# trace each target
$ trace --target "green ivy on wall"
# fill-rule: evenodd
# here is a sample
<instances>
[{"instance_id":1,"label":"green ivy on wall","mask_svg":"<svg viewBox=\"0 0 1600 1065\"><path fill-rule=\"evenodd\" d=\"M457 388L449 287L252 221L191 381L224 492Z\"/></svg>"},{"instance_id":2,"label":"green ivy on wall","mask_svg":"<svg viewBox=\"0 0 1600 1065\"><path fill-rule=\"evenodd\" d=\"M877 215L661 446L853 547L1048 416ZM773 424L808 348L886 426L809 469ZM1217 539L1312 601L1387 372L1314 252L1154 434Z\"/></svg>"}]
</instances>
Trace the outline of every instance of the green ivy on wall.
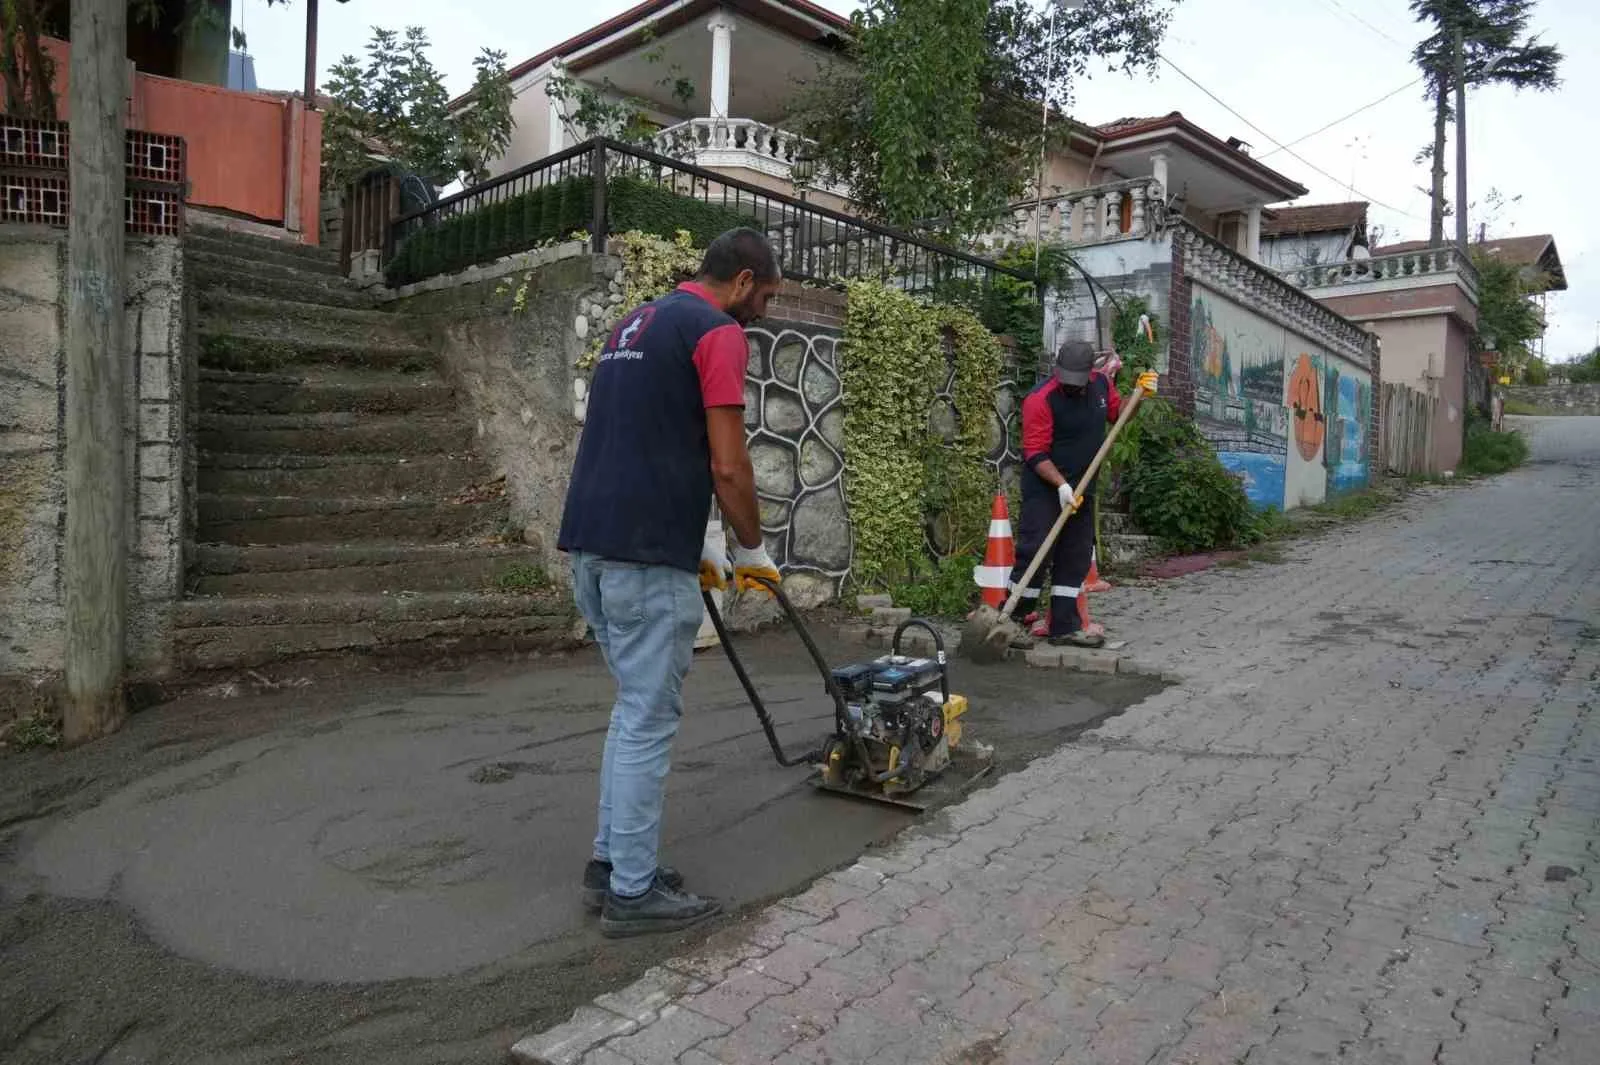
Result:
<instances>
[{"instance_id":1,"label":"green ivy on wall","mask_svg":"<svg viewBox=\"0 0 1600 1065\"><path fill-rule=\"evenodd\" d=\"M950 554L982 553L985 546L995 478L986 461L994 418L994 396L1000 382L1002 351L993 333L967 310L943 307L941 325L951 338L955 374L953 396L959 431L953 448L939 447L938 451L954 461L944 463L944 506L951 533Z\"/></svg>"},{"instance_id":2,"label":"green ivy on wall","mask_svg":"<svg viewBox=\"0 0 1600 1065\"><path fill-rule=\"evenodd\" d=\"M1000 346L973 314L957 307L923 305L904 293L873 281L846 282L848 301L838 367L844 391L845 482L855 541L852 575L858 586L882 587L917 574L928 563L924 527L930 513L949 523L951 554L968 551L984 530L993 481L985 461L994 391L998 383L1001 361ZM957 425L956 441L949 444L929 428L929 410L948 370L943 342L949 332L957 374L954 393Z\"/></svg>"}]
</instances>

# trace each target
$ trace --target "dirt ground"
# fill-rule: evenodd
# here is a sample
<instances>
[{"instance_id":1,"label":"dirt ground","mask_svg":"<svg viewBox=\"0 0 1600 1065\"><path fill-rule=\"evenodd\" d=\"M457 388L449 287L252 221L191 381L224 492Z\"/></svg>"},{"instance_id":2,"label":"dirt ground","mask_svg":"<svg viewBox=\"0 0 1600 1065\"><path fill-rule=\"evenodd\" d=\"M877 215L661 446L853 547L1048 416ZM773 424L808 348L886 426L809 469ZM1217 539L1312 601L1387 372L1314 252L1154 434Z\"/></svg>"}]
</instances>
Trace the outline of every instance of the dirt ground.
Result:
<instances>
[{"instance_id":1,"label":"dirt ground","mask_svg":"<svg viewBox=\"0 0 1600 1065\"><path fill-rule=\"evenodd\" d=\"M801 771L778 768L726 662L712 650L692 670L669 790L662 859L683 868L693 887L728 901L721 922L672 937L613 943L600 938L573 890L593 832L594 781L611 697L610 679L592 654L408 675L356 673L265 692L210 690L137 715L119 735L73 753L0 754L0 1062L412 1063L499 1062L516 1038L560 1021L582 1004L916 824L916 815L814 793ZM1007 773L1156 690L1154 681L1030 670L1018 663L982 669L955 663L952 686L972 699L967 734L997 748L998 770ZM831 716L819 679L792 635L778 631L745 641L747 659L792 750L814 744ZM820 641L836 665L878 654L826 637Z\"/></svg>"}]
</instances>

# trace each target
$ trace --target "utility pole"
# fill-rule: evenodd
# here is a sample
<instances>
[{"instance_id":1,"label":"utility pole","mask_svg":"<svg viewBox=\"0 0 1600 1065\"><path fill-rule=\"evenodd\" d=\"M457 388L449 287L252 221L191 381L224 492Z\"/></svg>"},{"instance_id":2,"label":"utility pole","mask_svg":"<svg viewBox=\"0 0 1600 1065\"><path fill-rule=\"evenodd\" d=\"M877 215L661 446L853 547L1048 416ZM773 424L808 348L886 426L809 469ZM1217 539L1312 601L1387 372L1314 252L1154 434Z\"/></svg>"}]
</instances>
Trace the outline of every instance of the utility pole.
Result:
<instances>
[{"instance_id":1,"label":"utility pole","mask_svg":"<svg viewBox=\"0 0 1600 1065\"><path fill-rule=\"evenodd\" d=\"M65 445L65 541L63 559L66 705L64 709L64 739L69 745L92 740L117 729L124 718L123 683L127 595L128 471L125 458L124 253L127 0L74 0L71 6L69 191L70 195L67 277Z\"/></svg>"},{"instance_id":2,"label":"utility pole","mask_svg":"<svg viewBox=\"0 0 1600 1065\"><path fill-rule=\"evenodd\" d=\"M1464 256L1468 251L1466 104L1464 46L1464 31L1458 24L1454 36L1453 70L1456 117L1456 206L1456 243Z\"/></svg>"},{"instance_id":3,"label":"utility pole","mask_svg":"<svg viewBox=\"0 0 1600 1065\"><path fill-rule=\"evenodd\" d=\"M318 0L306 0L306 32L304 97L306 109L312 111L317 110L316 95L316 84L318 33Z\"/></svg>"}]
</instances>

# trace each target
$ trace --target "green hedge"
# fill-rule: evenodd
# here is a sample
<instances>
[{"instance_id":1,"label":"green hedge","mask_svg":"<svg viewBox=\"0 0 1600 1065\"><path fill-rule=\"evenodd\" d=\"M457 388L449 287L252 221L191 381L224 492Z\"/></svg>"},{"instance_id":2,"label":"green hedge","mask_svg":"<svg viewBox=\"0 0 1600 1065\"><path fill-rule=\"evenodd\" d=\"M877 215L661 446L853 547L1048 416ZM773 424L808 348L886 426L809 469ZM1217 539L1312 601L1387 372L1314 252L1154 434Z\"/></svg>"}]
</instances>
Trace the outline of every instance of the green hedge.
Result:
<instances>
[{"instance_id":1,"label":"green hedge","mask_svg":"<svg viewBox=\"0 0 1600 1065\"><path fill-rule=\"evenodd\" d=\"M448 218L443 222L418 231L406 239L386 268L386 282L393 287L500 258L590 228L593 214L593 179L586 176L566 179ZM763 227L751 209L740 210L680 195L644 180L621 177L609 180L607 188L609 230L615 233L636 230L669 238L681 229L689 231L695 246L703 247L725 230L748 225Z\"/></svg>"}]
</instances>

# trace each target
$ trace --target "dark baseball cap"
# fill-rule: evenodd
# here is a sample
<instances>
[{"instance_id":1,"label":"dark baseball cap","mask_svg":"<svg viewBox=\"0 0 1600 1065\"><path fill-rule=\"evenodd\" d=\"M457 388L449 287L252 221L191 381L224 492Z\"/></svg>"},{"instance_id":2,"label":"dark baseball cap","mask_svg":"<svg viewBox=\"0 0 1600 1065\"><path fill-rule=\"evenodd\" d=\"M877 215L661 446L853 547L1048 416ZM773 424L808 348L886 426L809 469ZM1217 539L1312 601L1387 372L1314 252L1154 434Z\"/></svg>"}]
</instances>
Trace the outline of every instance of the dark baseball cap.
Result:
<instances>
[{"instance_id":1,"label":"dark baseball cap","mask_svg":"<svg viewBox=\"0 0 1600 1065\"><path fill-rule=\"evenodd\" d=\"M1096 360L1097 354L1093 345L1085 341L1067 341L1060 347L1055 360L1055 372L1058 380L1063 384L1071 386L1082 386L1087 383Z\"/></svg>"}]
</instances>

